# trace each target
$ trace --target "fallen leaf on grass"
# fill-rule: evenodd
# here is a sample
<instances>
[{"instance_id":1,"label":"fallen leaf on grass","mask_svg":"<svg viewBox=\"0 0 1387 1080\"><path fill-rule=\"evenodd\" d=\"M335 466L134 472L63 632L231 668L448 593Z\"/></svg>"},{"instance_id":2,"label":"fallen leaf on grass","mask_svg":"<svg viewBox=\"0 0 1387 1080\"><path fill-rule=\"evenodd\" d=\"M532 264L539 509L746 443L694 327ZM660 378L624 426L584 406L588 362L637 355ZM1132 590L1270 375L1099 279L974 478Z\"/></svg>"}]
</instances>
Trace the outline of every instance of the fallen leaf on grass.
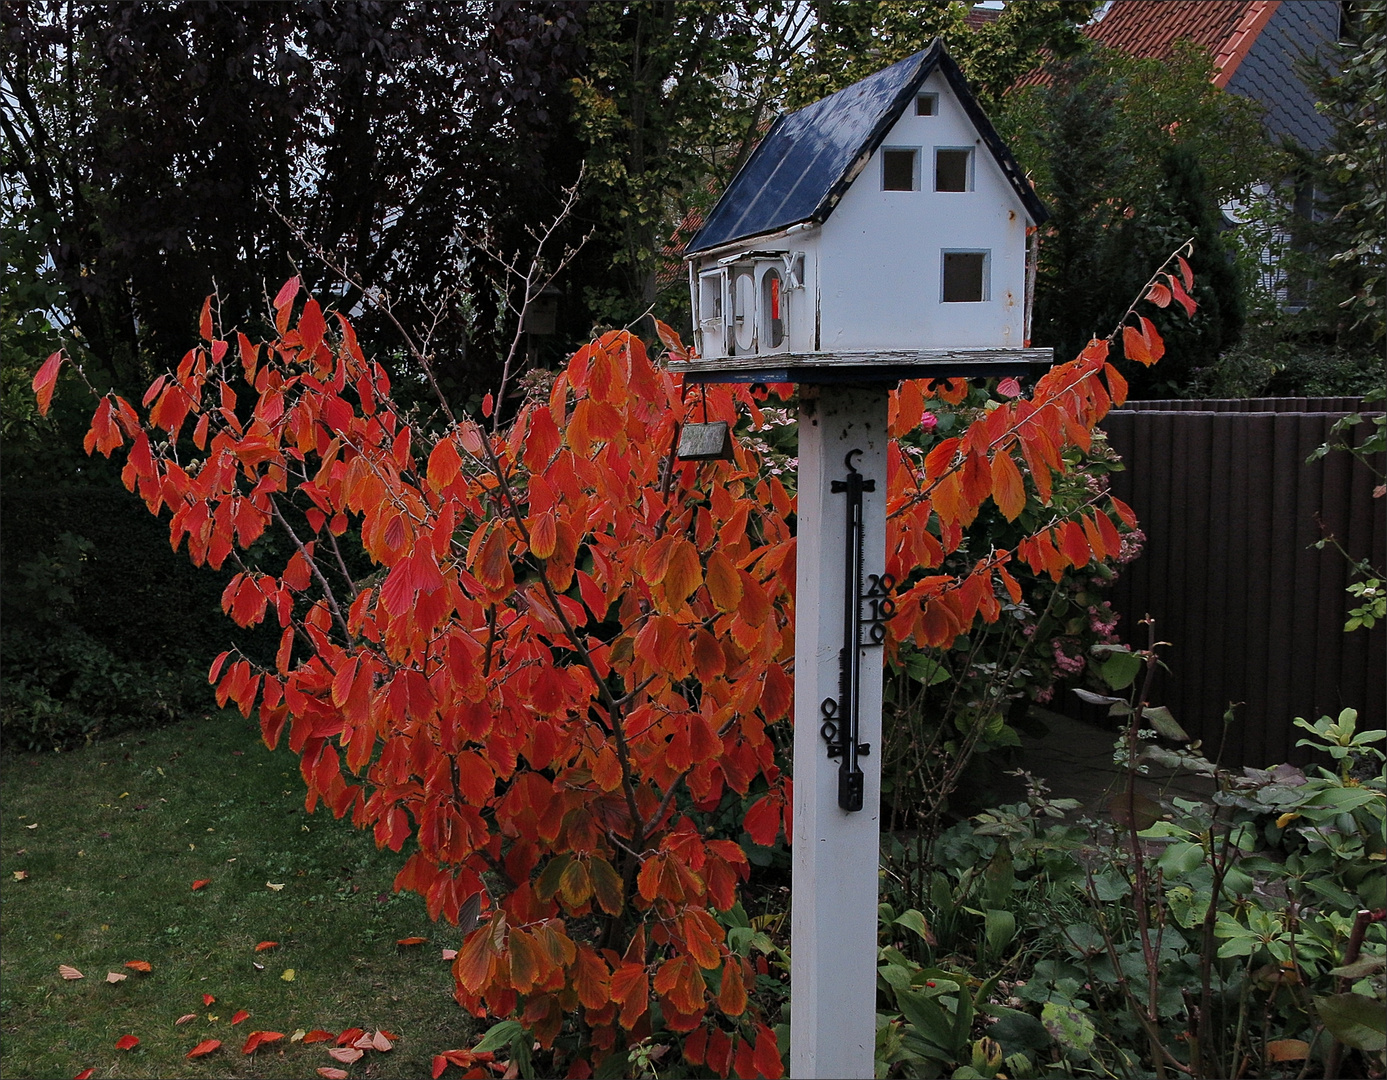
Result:
<instances>
[{"instance_id":1,"label":"fallen leaf on grass","mask_svg":"<svg viewBox=\"0 0 1387 1080\"><path fill-rule=\"evenodd\" d=\"M94 1074L94 1068L90 1067L81 1071L75 1075L74 1080L89 1080Z\"/></svg>"},{"instance_id":2,"label":"fallen leaf on grass","mask_svg":"<svg viewBox=\"0 0 1387 1080\"><path fill-rule=\"evenodd\" d=\"M250 1016L249 1012L245 1010L238 1010L233 1016L230 1023L234 1026L242 1022Z\"/></svg>"},{"instance_id":3,"label":"fallen leaf on grass","mask_svg":"<svg viewBox=\"0 0 1387 1080\"><path fill-rule=\"evenodd\" d=\"M390 1052L393 1048L391 1041L387 1033L377 1030L371 1038L371 1042L374 1049L380 1052Z\"/></svg>"},{"instance_id":4,"label":"fallen leaf on grass","mask_svg":"<svg viewBox=\"0 0 1387 1080\"><path fill-rule=\"evenodd\" d=\"M142 973L148 973L152 971L152 966L149 962L143 961L127 961L123 966Z\"/></svg>"},{"instance_id":5,"label":"fallen leaf on grass","mask_svg":"<svg viewBox=\"0 0 1387 1080\"><path fill-rule=\"evenodd\" d=\"M411 936L397 940L397 945L407 947L416 946L427 942L427 937Z\"/></svg>"},{"instance_id":6,"label":"fallen leaf on grass","mask_svg":"<svg viewBox=\"0 0 1387 1080\"><path fill-rule=\"evenodd\" d=\"M66 980L75 980L85 978L84 974L74 967L64 964L60 964L58 970L61 977Z\"/></svg>"},{"instance_id":7,"label":"fallen leaf on grass","mask_svg":"<svg viewBox=\"0 0 1387 1080\"><path fill-rule=\"evenodd\" d=\"M350 1045L357 1049L363 1050L374 1049L373 1037L370 1034L364 1033Z\"/></svg>"},{"instance_id":8,"label":"fallen leaf on grass","mask_svg":"<svg viewBox=\"0 0 1387 1080\"><path fill-rule=\"evenodd\" d=\"M284 970L280 977L284 981L293 982L296 976L295 969L289 968Z\"/></svg>"},{"instance_id":9,"label":"fallen leaf on grass","mask_svg":"<svg viewBox=\"0 0 1387 1080\"><path fill-rule=\"evenodd\" d=\"M363 1051L354 1047L333 1047L328 1052L331 1057L346 1064L350 1064L358 1060L365 1055Z\"/></svg>"},{"instance_id":10,"label":"fallen leaf on grass","mask_svg":"<svg viewBox=\"0 0 1387 1080\"><path fill-rule=\"evenodd\" d=\"M316 1071L318 1075L328 1080L345 1080L350 1075L344 1070L331 1067L319 1067Z\"/></svg>"},{"instance_id":11,"label":"fallen leaf on grass","mask_svg":"<svg viewBox=\"0 0 1387 1080\"><path fill-rule=\"evenodd\" d=\"M364 1034L364 1029L353 1027L343 1030L336 1038L336 1045L340 1047L346 1046L354 1042Z\"/></svg>"},{"instance_id":12,"label":"fallen leaf on grass","mask_svg":"<svg viewBox=\"0 0 1387 1080\"><path fill-rule=\"evenodd\" d=\"M107 973L105 981L109 984L116 984L125 980L129 977L122 973L112 972Z\"/></svg>"},{"instance_id":13,"label":"fallen leaf on grass","mask_svg":"<svg viewBox=\"0 0 1387 1080\"><path fill-rule=\"evenodd\" d=\"M215 1002L216 998L207 992L202 995L204 1006L209 1006Z\"/></svg>"},{"instance_id":14,"label":"fallen leaf on grass","mask_svg":"<svg viewBox=\"0 0 1387 1080\"><path fill-rule=\"evenodd\" d=\"M205 887L211 883L211 879L197 879L199 880L194 880L191 887L193 891L197 891Z\"/></svg>"},{"instance_id":15,"label":"fallen leaf on grass","mask_svg":"<svg viewBox=\"0 0 1387 1080\"><path fill-rule=\"evenodd\" d=\"M248 1055L252 1053L262 1045L284 1039L283 1033L271 1031L256 1031L251 1033L243 1047L242 1053Z\"/></svg>"},{"instance_id":16,"label":"fallen leaf on grass","mask_svg":"<svg viewBox=\"0 0 1387 1080\"><path fill-rule=\"evenodd\" d=\"M321 1029L314 1029L309 1031L301 1038L305 1045L325 1041L332 1041L337 1036L328 1031Z\"/></svg>"},{"instance_id":17,"label":"fallen leaf on grass","mask_svg":"<svg viewBox=\"0 0 1387 1080\"><path fill-rule=\"evenodd\" d=\"M185 1055L186 1058L191 1059L202 1057L207 1055L220 1048L222 1044L220 1040L214 1039L207 1039L198 1044Z\"/></svg>"},{"instance_id":18,"label":"fallen leaf on grass","mask_svg":"<svg viewBox=\"0 0 1387 1080\"><path fill-rule=\"evenodd\" d=\"M443 961L451 961L455 960L459 950L446 948L441 950Z\"/></svg>"},{"instance_id":19,"label":"fallen leaf on grass","mask_svg":"<svg viewBox=\"0 0 1387 1080\"><path fill-rule=\"evenodd\" d=\"M253 961L253 968L258 971L262 971L265 970L265 965L257 962Z\"/></svg>"},{"instance_id":20,"label":"fallen leaf on grass","mask_svg":"<svg viewBox=\"0 0 1387 1080\"><path fill-rule=\"evenodd\" d=\"M13 880L18 881L26 880L30 877L28 870L16 870L12 872Z\"/></svg>"},{"instance_id":21,"label":"fallen leaf on grass","mask_svg":"<svg viewBox=\"0 0 1387 1080\"><path fill-rule=\"evenodd\" d=\"M37 822L29 824L24 827L30 830L36 829L40 826Z\"/></svg>"},{"instance_id":22,"label":"fallen leaf on grass","mask_svg":"<svg viewBox=\"0 0 1387 1080\"><path fill-rule=\"evenodd\" d=\"M140 1043L139 1038L131 1034L127 1034L120 1037L115 1043L116 1048L123 1051L127 1051L132 1049Z\"/></svg>"},{"instance_id":23,"label":"fallen leaf on grass","mask_svg":"<svg viewBox=\"0 0 1387 1080\"><path fill-rule=\"evenodd\" d=\"M258 953L277 947L279 943L275 941L262 941L255 946L254 951Z\"/></svg>"},{"instance_id":24,"label":"fallen leaf on grass","mask_svg":"<svg viewBox=\"0 0 1387 1080\"><path fill-rule=\"evenodd\" d=\"M175 1026L178 1026L197 1018L197 1013L189 1013L183 1015L175 1021Z\"/></svg>"},{"instance_id":25,"label":"fallen leaf on grass","mask_svg":"<svg viewBox=\"0 0 1387 1080\"><path fill-rule=\"evenodd\" d=\"M285 887L285 883L275 883L267 881L265 884L267 888L273 891L282 891Z\"/></svg>"}]
</instances>

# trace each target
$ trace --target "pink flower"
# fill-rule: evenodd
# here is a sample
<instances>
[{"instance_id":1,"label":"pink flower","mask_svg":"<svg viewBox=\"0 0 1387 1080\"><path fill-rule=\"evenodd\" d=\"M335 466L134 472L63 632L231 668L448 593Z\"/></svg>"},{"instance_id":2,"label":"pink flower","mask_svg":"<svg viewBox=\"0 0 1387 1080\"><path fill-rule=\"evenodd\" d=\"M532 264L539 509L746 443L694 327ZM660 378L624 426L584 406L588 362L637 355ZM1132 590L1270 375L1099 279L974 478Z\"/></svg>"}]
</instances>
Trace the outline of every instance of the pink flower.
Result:
<instances>
[{"instance_id":1,"label":"pink flower","mask_svg":"<svg viewBox=\"0 0 1387 1080\"><path fill-rule=\"evenodd\" d=\"M1020 385L1017 379L1013 377L1009 377L1000 381L997 386L997 393L1004 397L1009 398L1019 397L1022 392Z\"/></svg>"},{"instance_id":2,"label":"pink flower","mask_svg":"<svg viewBox=\"0 0 1387 1080\"><path fill-rule=\"evenodd\" d=\"M921 421L921 426L925 431L933 430L937 425L939 419L932 413L927 411L923 413Z\"/></svg>"}]
</instances>

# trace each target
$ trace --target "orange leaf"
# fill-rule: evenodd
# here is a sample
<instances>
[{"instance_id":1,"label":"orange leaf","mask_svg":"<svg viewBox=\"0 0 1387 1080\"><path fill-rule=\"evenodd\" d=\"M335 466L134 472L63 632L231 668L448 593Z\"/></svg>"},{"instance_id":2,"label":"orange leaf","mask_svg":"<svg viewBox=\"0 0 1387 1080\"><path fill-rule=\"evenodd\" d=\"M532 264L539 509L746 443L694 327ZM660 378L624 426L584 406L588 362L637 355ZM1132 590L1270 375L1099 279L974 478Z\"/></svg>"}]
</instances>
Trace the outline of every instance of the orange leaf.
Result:
<instances>
[{"instance_id":1,"label":"orange leaf","mask_svg":"<svg viewBox=\"0 0 1387 1080\"><path fill-rule=\"evenodd\" d=\"M1139 330L1130 326L1123 326L1123 342L1125 354L1128 358L1149 367L1154 361L1146 342Z\"/></svg>"},{"instance_id":2,"label":"orange leaf","mask_svg":"<svg viewBox=\"0 0 1387 1080\"><path fill-rule=\"evenodd\" d=\"M198 879L193 882L191 887L193 891L197 891L205 887L211 883L211 879Z\"/></svg>"},{"instance_id":3,"label":"orange leaf","mask_svg":"<svg viewBox=\"0 0 1387 1080\"><path fill-rule=\"evenodd\" d=\"M1167 307L1171 301L1172 297L1171 290L1165 285L1159 282L1157 282L1152 285L1150 290L1146 296L1146 299L1161 308Z\"/></svg>"},{"instance_id":4,"label":"orange leaf","mask_svg":"<svg viewBox=\"0 0 1387 1080\"><path fill-rule=\"evenodd\" d=\"M302 1041L305 1045L325 1041L331 1041L337 1038L335 1034L322 1029L314 1029L306 1033Z\"/></svg>"},{"instance_id":5,"label":"orange leaf","mask_svg":"<svg viewBox=\"0 0 1387 1080\"><path fill-rule=\"evenodd\" d=\"M1019 469L1009 454L1000 450L994 454L991 467L992 491L994 501L1008 521L1015 521L1024 508L1026 500L1024 484Z\"/></svg>"},{"instance_id":6,"label":"orange leaf","mask_svg":"<svg viewBox=\"0 0 1387 1080\"><path fill-rule=\"evenodd\" d=\"M1188 263L1183 256L1177 256L1177 261L1186 290L1193 288L1194 276Z\"/></svg>"},{"instance_id":7,"label":"orange leaf","mask_svg":"<svg viewBox=\"0 0 1387 1080\"><path fill-rule=\"evenodd\" d=\"M534 516L529 527L530 547L536 558L547 559L553 554L557 544L556 518L552 511L545 511Z\"/></svg>"},{"instance_id":8,"label":"orange leaf","mask_svg":"<svg viewBox=\"0 0 1387 1080\"><path fill-rule=\"evenodd\" d=\"M1143 316L1139 316L1142 336L1152 357L1153 362L1160 360L1166 350L1162 339L1151 320Z\"/></svg>"},{"instance_id":9,"label":"orange leaf","mask_svg":"<svg viewBox=\"0 0 1387 1080\"><path fill-rule=\"evenodd\" d=\"M702 572L696 549L689 541L679 538L673 544L666 573L663 582L666 597L671 608L677 610L702 581Z\"/></svg>"},{"instance_id":10,"label":"orange leaf","mask_svg":"<svg viewBox=\"0 0 1387 1080\"><path fill-rule=\"evenodd\" d=\"M427 942L429 940L425 937L415 936L411 936L397 940L397 945L407 947L416 946Z\"/></svg>"},{"instance_id":11,"label":"orange leaf","mask_svg":"<svg viewBox=\"0 0 1387 1080\"><path fill-rule=\"evenodd\" d=\"M175 1022L175 1026L178 1026L196 1019L198 1014L194 1013L188 1013L178 1018Z\"/></svg>"},{"instance_id":12,"label":"orange leaf","mask_svg":"<svg viewBox=\"0 0 1387 1080\"><path fill-rule=\"evenodd\" d=\"M200 335L204 340L211 341L213 337L213 325L210 305L212 297L208 296L204 301L199 320L199 331Z\"/></svg>"},{"instance_id":13,"label":"orange leaf","mask_svg":"<svg viewBox=\"0 0 1387 1080\"><path fill-rule=\"evenodd\" d=\"M36 395L38 408L41 415L47 416L63 357L63 353L59 351L50 355L39 369L32 382L32 389Z\"/></svg>"},{"instance_id":14,"label":"orange leaf","mask_svg":"<svg viewBox=\"0 0 1387 1080\"><path fill-rule=\"evenodd\" d=\"M354 1047L333 1047L328 1052L331 1057L346 1064L350 1064L360 1059L363 1055L363 1051Z\"/></svg>"},{"instance_id":15,"label":"orange leaf","mask_svg":"<svg viewBox=\"0 0 1387 1080\"><path fill-rule=\"evenodd\" d=\"M214 1039L208 1039L199 1043L184 1056L189 1059L199 1058L207 1055L220 1048L222 1044L220 1040Z\"/></svg>"},{"instance_id":16,"label":"orange leaf","mask_svg":"<svg viewBox=\"0 0 1387 1080\"><path fill-rule=\"evenodd\" d=\"M249 1012L245 1010L238 1010L233 1016L230 1023L234 1026L242 1022L250 1016Z\"/></svg>"},{"instance_id":17,"label":"orange leaf","mask_svg":"<svg viewBox=\"0 0 1387 1080\"><path fill-rule=\"evenodd\" d=\"M84 974L74 967L65 964L59 966L58 970L62 978L66 980L75 980L85 978Z\"/></svg>"},{"instance_id":18,"label":"orange leaf","mask_svg":"<svg viewBox=\"0 0 1387 1080\"><path fill-rule=\"evenodd\" d=\"M1309 1054L1309 1046L1305 1041L1297 1039L1281 1039L1266 1043L1266 1051L1268 1059L1275 1062L1296 1061L1306 1059Z\"/></svg>"},{"instance_id":19,"label":"orange leaf","mask_svg":"<svg viewBox=\"0 0 1387 1080\"><path fill-rule=\"evenodd\" d=\"M74 1080L91 1080L94 1074L94 1068L90 1067L81 1071L74 1076Z\"/></svg>"},{"instance_id":20,"label":"orange leaf","mask_svg":"<svg viewBox=\"0 0 1387 1080\"><path fill-rule=\"evenodd\" d=\"M279 943L275 941L262 941L256 945L254 951L258 953L277 947Z\"/></svg>"},{"instance_id":21,"label":"orange leaf","mask_svg":"<svg viewBox=\"0 0 1387 1080\"><path fill-rule=\"evenodd\" d=\"M736 610L742 596L743 587L741 579L733 563L723 552L716 550L709 557L705 582L711 599L721 612L729 613Z\"/></svg>"},{"instance_id":22,"label":"orange leaf","mask_svg":"<svg viewBox=\"0 0 1387 1080\"><path fill-rule=\"evenodd\" d=\"M132 1034L126 1034L117 1039L115 1043L116 1048L123 1051L128 1051L140 1044L140 1039Z\"/></svg>"},{"instance_id":23,"label":"orange leaf","mask_svg":"<svg viewBox=\"0 0 1387 1080\"><path fill-rule=\"evenodd\" d=\"M203 1000L205 1006L209 1006L214 1003L215 1003L216 999L213 995L206 993L202 994Z\"/></svg>"},{"instance_id":24,"label":"orange leaf","mask_svg":"<svg viewBox=\"0 0 1387 1080\"><path fill-rule=\"evenodd\" d=\"M1184 308L1188 317L1192 317L1197 308L1197 304L1175 278L1170 278L1171 287L1174 297ZM1191 287L1192 285L1192 274L1191 276Z\"/></svg>"},{"instance_id":25,"label":"orange leaf","mask_svg":"<svg viewBox=\"0 0 1387 1080\"><path fill-rule=\"evenodd\" d=\"M152 970L152 966L148 961L125 961L124 967L143 973L147 973Z\"/></svg>"}]
</instances>

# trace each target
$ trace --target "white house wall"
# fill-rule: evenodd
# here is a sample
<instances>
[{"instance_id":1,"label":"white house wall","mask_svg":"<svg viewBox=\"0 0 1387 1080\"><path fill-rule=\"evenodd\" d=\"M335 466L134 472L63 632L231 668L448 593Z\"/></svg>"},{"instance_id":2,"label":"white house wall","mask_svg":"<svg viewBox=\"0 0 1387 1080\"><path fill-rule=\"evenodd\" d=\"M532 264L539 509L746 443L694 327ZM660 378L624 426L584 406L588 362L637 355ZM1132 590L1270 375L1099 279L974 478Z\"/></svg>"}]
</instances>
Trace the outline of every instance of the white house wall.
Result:
<instances>
[{"instance_id":1,"label":"white house wall","mask_svg":"<svg viewBox=\"0 0 1387 1080\"><path fill-rule=\"evenodd\" d=\"M938 94L938 115L918 117L912 104L898 121L821 228L818 238L819 348L826 352L949 347L1024 348L1025 210L943 78L937 73L930 76L921 92ZM989 250L988 299L981 302L941 303L942 252L949 250ZM972 191L934 192L934 148L973 147ZM918 148L918 191L882 191L882 149L901 149Z\"/></svg>"}]
</instances>

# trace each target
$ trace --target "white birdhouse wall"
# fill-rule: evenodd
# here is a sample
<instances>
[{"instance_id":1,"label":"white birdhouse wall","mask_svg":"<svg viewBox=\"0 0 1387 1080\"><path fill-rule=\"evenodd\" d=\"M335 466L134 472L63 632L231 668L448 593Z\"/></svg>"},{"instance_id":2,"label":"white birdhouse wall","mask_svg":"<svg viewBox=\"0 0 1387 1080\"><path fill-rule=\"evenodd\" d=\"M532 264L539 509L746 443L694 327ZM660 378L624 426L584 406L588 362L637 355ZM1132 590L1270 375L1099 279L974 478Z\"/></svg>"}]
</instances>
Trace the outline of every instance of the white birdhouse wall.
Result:
<instances>
[{"instance_id":1,"label":"white birdhouse wall","mask_svg":"<svg viewBox=\"0 0 1387 1080\"><path fill-rule=\"evenodd\" d=\"M923 348L1023 348L1027 216L1023 206L940 73L926 79L919 104L907 108L821 228L819 268L820 348L826 352Z\"/></svg>"}]
</instances>

